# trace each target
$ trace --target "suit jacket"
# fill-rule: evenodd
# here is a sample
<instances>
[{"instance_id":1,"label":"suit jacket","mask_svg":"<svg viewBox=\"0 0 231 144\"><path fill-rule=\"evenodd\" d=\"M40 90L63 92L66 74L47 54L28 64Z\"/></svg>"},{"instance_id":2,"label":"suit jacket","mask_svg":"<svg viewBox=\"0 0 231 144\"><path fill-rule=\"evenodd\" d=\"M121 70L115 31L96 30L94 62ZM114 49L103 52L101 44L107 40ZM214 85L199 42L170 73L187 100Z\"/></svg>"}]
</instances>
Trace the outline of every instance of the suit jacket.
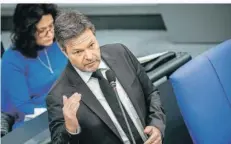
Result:
<instances>
[{"instance_id":1,"label":"suit jacket","mask_svg":"<svg viewBox=\"0 0 231 144\"><path fill-rule=\"evenodd\" d=\"M117 130L112 121L104 109L88 87L78 74L70 63L69 63L61 76L51 90L46 100L49 118L49 127L50 129L52 142L56 144L67 143L94 144L118 144L123 143ZM165 115L160 100L159 93L150 80L142 67L134 55L122 44L109 44L101 47L101 57L106 63L115 73L117 78L127 93L144 127L148 125L155 126L161 131L162 135L164 134L165 124ZM82 93L82 96L77 114L78 121L81 127L81 133L77 135L71 135L66 131L62 109L63 105L62 96L66 95L67 97L71 96L75 92Z\"/></svg>"}]
</instances>

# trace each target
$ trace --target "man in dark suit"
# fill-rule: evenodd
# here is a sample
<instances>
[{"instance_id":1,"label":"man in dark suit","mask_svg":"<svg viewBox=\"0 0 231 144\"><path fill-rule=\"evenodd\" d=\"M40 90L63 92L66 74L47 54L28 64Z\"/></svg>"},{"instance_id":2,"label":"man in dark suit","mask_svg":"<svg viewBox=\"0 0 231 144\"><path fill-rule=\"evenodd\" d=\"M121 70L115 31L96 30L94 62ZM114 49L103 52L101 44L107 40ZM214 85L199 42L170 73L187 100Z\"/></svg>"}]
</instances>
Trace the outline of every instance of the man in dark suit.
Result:
<instances>
[{"instance_id":1,"label":"man in dark suit","mask_svg":"<svg viewBox=\"0 0 231 144\"><path fill-rule=\"evenodd\" d=\"M55 22L55 36L63 52L70 61L60 78L52 88L47 98L47 106L49 118L49 126L51 133L52 142L56 144L66 143L97 144L139 144L143 143L148 144L161 144L164 135L165 125L165 115L160 100L159 93L153 85L138 61L130 51L123 44L111 44L100 47L96 39L94 26L83 14L76 11L60 12ZM116 75L116 88L119 94L116 95L109 83L105 74L110 70Z\"/></svg>"}]
</instances>

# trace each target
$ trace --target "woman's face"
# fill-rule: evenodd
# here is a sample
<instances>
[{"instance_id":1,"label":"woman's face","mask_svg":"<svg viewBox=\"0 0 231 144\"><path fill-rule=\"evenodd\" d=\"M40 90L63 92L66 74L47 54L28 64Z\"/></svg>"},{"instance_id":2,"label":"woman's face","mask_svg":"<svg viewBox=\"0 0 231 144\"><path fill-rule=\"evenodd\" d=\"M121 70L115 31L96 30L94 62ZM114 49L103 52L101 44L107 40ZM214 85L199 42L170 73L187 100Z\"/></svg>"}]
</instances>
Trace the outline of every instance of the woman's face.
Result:
<instances>
[{"instance_id":1,"label":"woman's face","mask_svg":"<svg viewBox=\"0 0 231 144\"><path fill-rule=\"evenodd\" d=\"M53 43L54 35L54 20L51 14L46 14L48 15L43 15L39 22L37 23L36 28L37 29L35 35L35 37L37 45L44 46L49 46Z\"/></svg>"}]
</instances>

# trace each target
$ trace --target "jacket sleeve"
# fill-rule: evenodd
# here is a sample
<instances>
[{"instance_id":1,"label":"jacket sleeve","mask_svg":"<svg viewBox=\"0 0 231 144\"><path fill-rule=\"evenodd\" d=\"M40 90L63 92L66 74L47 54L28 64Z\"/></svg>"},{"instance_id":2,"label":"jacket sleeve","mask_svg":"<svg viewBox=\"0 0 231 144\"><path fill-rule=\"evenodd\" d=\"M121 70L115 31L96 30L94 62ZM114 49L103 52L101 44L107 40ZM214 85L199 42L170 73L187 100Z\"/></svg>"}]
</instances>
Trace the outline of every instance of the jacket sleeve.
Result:
<instances>
[{"instance_id":1,"label":"jacket sleeve","mask_svg":"<svg viewBox=\"0 0 231 144\"><path fill-rule=\"evenodd\" d=\"M126 52L136 71L136 74L139 80L143 90L147 106L148 113L146 121L148 126L153 126L157 127L160 131L163 137L164 137L165 125L166 117L160 99L160 94L156 87L154 86L149 78L146 73L144 69L139 62L135 56L131 53L126 46L122 45L125 49Z\"/></svg>"}]
</instances>

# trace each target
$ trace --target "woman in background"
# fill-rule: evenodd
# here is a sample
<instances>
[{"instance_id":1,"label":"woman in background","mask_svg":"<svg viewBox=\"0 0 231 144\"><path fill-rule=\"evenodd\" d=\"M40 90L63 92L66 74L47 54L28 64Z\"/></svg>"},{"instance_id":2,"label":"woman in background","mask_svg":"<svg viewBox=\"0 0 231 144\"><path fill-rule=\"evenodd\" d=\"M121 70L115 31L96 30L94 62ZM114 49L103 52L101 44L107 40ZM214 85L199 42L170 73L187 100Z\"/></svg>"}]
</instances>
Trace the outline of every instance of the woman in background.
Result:
<instances>
[{"instance_id":1,"label":"woman in background","mask_svg":"<svg viewBox=\"0 0 231 144\"><path fill-rule=\"evenodd\" d=\"M2 77L1 91L2 103L2 112L9 114L15 118L15 123L14 127L17 127L25 121L35 117L46 110L45 100L48 92L51 87L63 71L67 63L67 59L62 53L54 39L54 22L57 12L57 6L53 4L18 4L14 12L13 19L13 25L14 25L12 41L13 45L4 54L2 60L2 67L1 71Z\"/></svg>"}]
</instances>

